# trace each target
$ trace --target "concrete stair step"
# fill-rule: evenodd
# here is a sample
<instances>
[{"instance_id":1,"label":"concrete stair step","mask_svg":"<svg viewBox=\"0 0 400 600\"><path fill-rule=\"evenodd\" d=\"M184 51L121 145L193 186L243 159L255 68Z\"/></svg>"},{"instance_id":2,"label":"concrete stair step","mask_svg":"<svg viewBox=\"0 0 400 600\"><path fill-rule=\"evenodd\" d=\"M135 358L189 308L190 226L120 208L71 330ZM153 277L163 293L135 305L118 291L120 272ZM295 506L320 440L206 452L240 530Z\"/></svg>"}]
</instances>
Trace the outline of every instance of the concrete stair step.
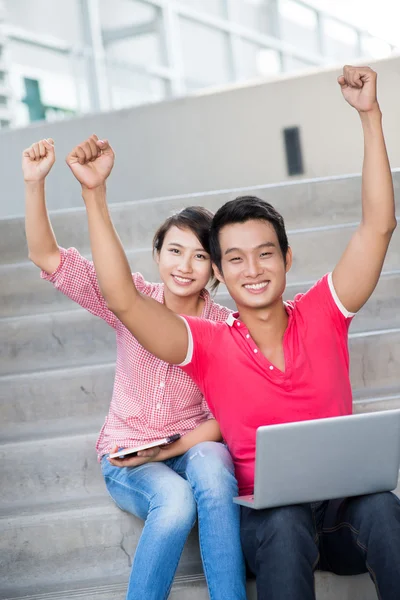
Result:
<instances>
[{"instance_id":1,"label":"concrete stair step","mask_svg":"<svg viewBox=\"0 0 400 600\"><path fill-rule=\"evenodd\" d=\"M350 376L353 389L358 390L364 390L368 395L368 391L377 388L391 388L398 387L400 383L399 371L398 367L400 358L400 329L379 330L363 333L358 333L350 334Z\"/></svg>"},{"instance_id":2,"label":"concrete stair step","mask_svg":"<svg viewBox=\"0 0 400 600\"><path fill-rule=\"evenodd\" d=\"M317 179L306 181L302 180L279 184L161 198L140 200L121 204L112 204L110 208L113 219L124 245L131 247L133 240L136 245L149 246L154 232L164 219L186 206L200 205L215 211L225 202L238 196L247 194L256 195L270 202L283 214L288 229L325 225L329 223L356 222L360 219L361 199L361 178L359 175ZM85 210L81 208L51 212L51 219L60 245L72 245L82 249L89 248ZM0 220L0 262L7 263L24 261L27 255L23 217ZM400 186L400 170L394 169L393 178L397 196Z\"/></svg>"},{"instance_id":3,"label":"concrete stair step","mask_svg":"<svg viewBox=\"0 0 400 600\"><path fill-rule=\"evenodd\" d=\"M39 274L39 269L29 262L25 261L19 264L11 264L0 266L0 280L2 284L0 288L0 317L8 317L33 314L68 309L74 306L72 302L54 289L52 285L41 280ZM288 277L289 285L300 285L304 282L315 281L325 273L333 269L340 257L354 230L355 226L340 225L319 229L307 229L295 232L288 236L294 255L293 265ZM147 280L154 281L159 281L157 267L154 261L149 247L143 246L132 247L127 245L127 253L133 271L140 271ZM398 273L400 261L400 232L395 232L385 262L384 271ZM70 241L69 246L73 245Z\"/></svg>"},{"instance_id":4,"label":"concrete stair step","mask_svg":"<svg viewBox=\"0 0 400 600\"><path fill-rule=\"evenodd\" d=\"M315 578L316 600L376 600L377 596L373 585L368 575L362 575L351 577L340 577L324 572L317 572ZM111 584L107 581L106 583L99 583L92 586L90 582L83 582L82 588L68 589L62 591L46 592L32 595L28 589L29 595L8 596L4 597L0 591L0 600L78 600L82 599L89 600L125 600L127 582ZM209 600L205 579L201 574L196 576L177 576L174 581L169 600ZM249 580L247 586L247 600L257 600L255 580Z\"/></svg>"},{"instance_id":5,"label":"concrete stair step","mask_svg":"<svg viewBox=\"0 0 400 600\"><path fill-rule=\"evenodd\" d=\"M87 434L62 435L52 438L24 439L17 442L10 441L0 445L0 460L3 467L0 473L0 496L1 512L6 513L24 510L28 497L30 507L46 504L75 502L106 497L107 493L95 451L95 447L98 431ZM399 393L379 398L366 398L354 401L354 413L361 413L400 408L400 390Z\"/></svg>"},{"instance_id":6,"label":"concrete stair step","mask_svg":"<svg viewBox=\"0 0 400 600\"><path fill-rule=\"evenodd\" d=\"M1 443L56 437L60 435L92 433L99 431L107 414L112 393L114 370L114 363L56 370L40 371L18 375L7 376L0 378L0 387L2 391L0 398L0 410L2 417L0 425L0 439ZM400 383L396 369L393 364L392 386L371 389L364 386L360 389L354 388L354 397L356 402L366 403L370 402L393 408L397 408L397 397L400 392Z\"/></svg>"},{"instance_id":7,"label":"concrete stair step","mask_svg":"<svg viewBox=\"0 0 400 600\"><path fill-rule=\"evenodd\" d=\"M110 500L108 504L81 505L71 503L69 510L45 510L28 514L5 516L0 519L0 553L2 557L2 578L0 599L19 594L18 590L30 590L30 593L39 593L41 589L46 587L57 590L70 586L72 582L100 578L112 578L126 581L129 575L131 562L142 528L142 521L119 510ZM197 533L194 529L187 540L176 574L190 576L197 575L202 573Z\"/></svg>"},{"instance_id":8,"label":"concrete stair step","mask_svg":"<svg viewBox=\"0 0 400 600\"><path fill-rule=\"evenodd\" d=\"M114 349L111 341L112 330L99 321L91 321L89 314L80 315L75 309L69 312L53 313L0 320L0 337L7 341L0 355L3 361L0 373L9 373L40 368L43 364L41 355L54 351L56 355L51 358L56 361L56 356L66 358L77 351L86 355L86 363L102 362L109 360ZM314 279L334 266L340 254L338 246L343 248L352 231L348 228L340 230L318 231L307 235L297 234L294 247L296 257L296 244L303 249L297 254L302 256L302 265L295 258L292 276L292 282L308 281L304 276L307 268L312 272L313 255L319 255L321 263L317 273L312 273ZM386 261L386 270L391 270L400 264L400 234L394 237ZM382 301L382 296L377 296L375 313L377 317L377 323L369 321L372 327L382 327L380 320L380 306L385 306L390 312L397 299ZM149 252L142 254L149 259L149 265L154 265ZM50 366L55 368L67 363L51 362ZM394 277L390 284L395 288L397 283ZM63 332L67 322L68 336ZM44 286L53 287L45 282L39 282ZM327 254L331 256L330 261L326 259ZM326 255L325 259L321 257L322 253ZM347 239L340 241L343 236ZM31 356L34 349L35 355ZM24 368L20 368L24 362ZM387 317L386 322L391 318Z\"/></svg>"},{"instance_id":9,"label":"concrete stair step","mask_svg":"<svg viewBox=\"0 0 400 600\"><path fill-rule=\"evenodd\" d=\"M88 433L100 430L108 410L112 394L115 366L111 363L106 365L95 365L57 370L38 371L21 375L13 375L0 378L0 410L2 417L0 425L0 439L4 442L49 437L71 433Z\"/></svg>"},{"instance_id":10,"label":"concrete stair step","mask_svg":"<svg viewBox=\"0 0 400 600\"><path fill-rule=\"evenodd\" d=\"M9 506L14 511L18 506L23 507L26 503L28 497L30 508L37 504L76 501L80 499L107 495L106 489L96 454L95 447L97 433L74 435L4 444L0 446L0 457L3 467L0 473L0 503L2 507L2 512L7 512Z\"/></svg>"},{"instance_id":11,"label":"concrete stair step","mask_svg":"<svg viewBox=\"0 0 400 600\"><path fill-rule=\"evenodd\" d=\"M59 313L54 313L4 320L0 321L0 337L5 342L0 351L0 374L6 374L31 371L43 368L55 368L102 363L115 360L116 352L115 331L103 321L95 318L89 312L72 310Z\"/></svg>"},{"instance_id":12,"label":"concrete stair step","mask_svg":"<svg viewBox=\"0 0 400 600\"><path fill-rule=\"evenodd\" d=\"M369 396L365 394L365 389L363 394L357 393L354 395L353 404L353 412L356 414L379 411L400 409L400 382L396 389L375 391L373 395ZM372 392L369 389L368 392Z\"/></svg>"},{"instance_id":13,"label":"concrete stair step","mask_svg":"<svg viewBox=\"0 0 400 600\"><path fill-rule=\"evenodd\" d=\"M127 580L112 583L108 580L90 581L85 581L81 582L81 587L74 586L74 590L69 587L61 592L58 587L57 590L52 592L45 592L32 595L29 588L27 591L29 595L25 595L21 596L19 591L17 597L13 596L8 596L5 600L78 600L83 598L86 600L125 600L127 585ZM209 600L205 579L203 574L189 576L176 576L169 597L170 600ZM255 587L253 582L249 582L249 600L256 598L255 593ZM1 591L0 593L0 599L2 599Z\"/></svg>"},{"instance_id":14,"label":"concrete stair step","mask_svg":"<svg viewBox=\"0 0 400 600\"><path fill-rule=\"evenodd\" d=\"M0 438L3 442L48 437L71 433L87 433L99 430L107 413L112 393L114 370L114 363L104 364L12 375L0 378L0 386L1 390L0 403L2 418L0 426ZM400 391L400 385L398 369L399 331L390 331L350 340L351 354L351 372L355 401L364 402L374 397L378 406L381 401L393 408L397 407L397 395Z\"/></svg>"},{"instance_id":15,"label":"concrete stair step","mask_svg":"<svg viewBox=\"0 0 400 600\"><path fill-rule=\"evenodd\" d=\"M103 364L115 361L116 349L114 330L101 320L93 318L87 311L73 311L13 319L0 320L0 336L3 342L0 352L0 375L7 375L30 372L44 368L57 369L77 366ZM364 332L350 331L350 347L352 351L352 362L351 369L354 388L372 386L383 387L393 384L385 379L395 376L395 369L392 363L400 352L399 342L400 336L400 328L378 329ZM379 381L375 386L372 377L378 377ZM379 353L375 353L375 346L379 344ZM380 381L383 376L386 381Z\"/></svg>"}]
</instances>

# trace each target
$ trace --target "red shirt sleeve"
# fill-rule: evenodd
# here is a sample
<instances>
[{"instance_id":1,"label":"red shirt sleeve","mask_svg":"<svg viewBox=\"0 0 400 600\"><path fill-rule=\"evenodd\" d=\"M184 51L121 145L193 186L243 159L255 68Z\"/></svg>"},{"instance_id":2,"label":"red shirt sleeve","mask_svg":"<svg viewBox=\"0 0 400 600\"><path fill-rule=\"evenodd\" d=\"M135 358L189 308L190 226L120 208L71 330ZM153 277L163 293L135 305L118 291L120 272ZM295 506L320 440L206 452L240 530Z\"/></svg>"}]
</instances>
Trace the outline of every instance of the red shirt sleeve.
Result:
<instances>
[{"instance_id":1,"label":"red shirt sleeve","mask_svg":"<svg viewBox=\"0 0 400 600\"><path fill-rule=\"evenodd\" d=\"M317 282L304 294L298 294L295 298L292 305L294 305L299 313L303 314L308 319L314 318L330 324L334 326L347 336L349 327L355 314L348 311L342 304L337 296L332 280L332 275L330 272Z\"/></svg>"},{"instance_id":2,"label":"red shirt sleeve","mask_svg":"<svg viewBox=\"0 0 400 600\"><path fill-rule=\"evenodd\" d=\"M187 326L189 337L188 352L185 361L180 366L195 382L204 394L204 381L208 368L213 345L218 335L218 330L226 325L201 318L184 316L183 318ZM209 409L213 412L213 407L209 404Z\"/></svg>"}]
</instances>

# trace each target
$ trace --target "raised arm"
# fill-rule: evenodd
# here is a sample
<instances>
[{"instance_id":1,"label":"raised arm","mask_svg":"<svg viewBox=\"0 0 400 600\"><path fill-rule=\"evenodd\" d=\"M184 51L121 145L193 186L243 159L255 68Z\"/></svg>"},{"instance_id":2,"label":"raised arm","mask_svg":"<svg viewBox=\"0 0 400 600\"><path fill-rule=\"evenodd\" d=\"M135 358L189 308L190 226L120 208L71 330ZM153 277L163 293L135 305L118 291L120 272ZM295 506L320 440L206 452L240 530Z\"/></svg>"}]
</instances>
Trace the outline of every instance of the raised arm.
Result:
<instances>
[{"instance_id":1,"label":"raised arm","mask_svg":"<svg viewBox=\"0 0 400 600\"><path fill-rule=\"evenodd\" d=\"M45 180L55 161L54 143L52 139L45 139L33 144L23 152L22 165L25 187L26 210L25 215L25 225L28 248L28 256L33 263L49 274L53 273L58 267L60 259L60 253L57 243L49 218L45 201Z\"/></svg>"},{"instance_id":2,"label":"raised arm","mask_svg":"<svg viewBox=\"0 0 400 600\"><path fill-rule=\"evenodd\" d=\"M344 98L359 112L364 136L364 159L362 175L362 220L332 274L333 285L340 300L347 310L355 313L361 308L371 295L379 279L390 240L397 224L395 214L393 183L382 128L382 116L377 99L376 73L368 67L344 67L343 75L338 79Z\"/></svg>"},{"instance_id":3,"label":"raised arm","mask_svg":"<svg viewBox=\"0 0 400 600\"><path fill-rule=\"evenodd\" d=\"M95 134L78 146L68 155L66 160L74 175L81 184L83 197L86 206L92 255L100 288L108 307L136 338L143 347L162 360L174 364L180 364L186 358L188 343L188 335L184 321L162 304L138 292L133 283L130 267L120 240L113 226L106 202L106 180L112 170L114 162L114 153L107 141L98 140Z\"/></svg>"}]
</instances>

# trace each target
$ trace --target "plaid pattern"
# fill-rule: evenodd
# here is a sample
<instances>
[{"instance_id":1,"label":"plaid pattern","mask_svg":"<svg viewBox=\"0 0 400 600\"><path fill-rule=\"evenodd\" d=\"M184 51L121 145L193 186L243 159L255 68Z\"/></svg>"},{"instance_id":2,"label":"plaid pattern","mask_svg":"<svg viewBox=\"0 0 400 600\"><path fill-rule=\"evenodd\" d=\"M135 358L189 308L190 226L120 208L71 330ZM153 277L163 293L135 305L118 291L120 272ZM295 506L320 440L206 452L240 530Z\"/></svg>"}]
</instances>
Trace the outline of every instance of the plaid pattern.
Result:
<instances>
[{"instance_id":1,"label":"plaid pattern","mask_svg":"<svg viewBox=\"0 0 400 600\"><path fill-rule=\"evenodd\" d=\"M99 287L93 263L80 255L75 248L66 249L60 248L61 256L60 264L55 272L50 275L42 271L41 277L49 281L64 294L90 312L106 321L116 331L117 351L115 382L109 412L100 433L96 446L99 458L116 445L122 447L133 446L153 441L163 437L177 433L184 435L212 416L203 395L191 378L178 367L159 360L142 347L127 329L107 307ZM203 290L204 305L202 318L224 322L232 311L215 303L207 291ZM151 297L161 303L164 302L164 284L146 282L140 273L133 273L133 280L136 287L141 293Z\"/></svg>"}]
</instances>

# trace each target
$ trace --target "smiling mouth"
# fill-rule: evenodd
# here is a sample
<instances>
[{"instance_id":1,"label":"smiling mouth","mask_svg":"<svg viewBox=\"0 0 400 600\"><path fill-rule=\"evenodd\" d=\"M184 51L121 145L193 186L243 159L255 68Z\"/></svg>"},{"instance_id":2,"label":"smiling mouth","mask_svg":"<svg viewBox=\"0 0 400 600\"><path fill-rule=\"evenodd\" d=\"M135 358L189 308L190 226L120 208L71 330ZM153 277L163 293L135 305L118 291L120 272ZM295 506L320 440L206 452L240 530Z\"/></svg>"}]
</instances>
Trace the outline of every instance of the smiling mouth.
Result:
<instances>
[{"instance_id":1,"label":"smiling mouth","mask_svg":"<svg viewBox=\"0 0 400 600\"><path fill-rule=\"evenodd\" d=\"M180 285L188 285L194 281L193 279L185 278L176 275L172 275L173 279Z\"/></svg>"},{"instance_id":2,"label":"smiling mouth","mask_svg":"<svg viewBox=\"0 0 400 600\"><path fill-rule=\"evenodd\" d=\"M243 286L244 288L252 293L260 293L264 291L268 286L270 282L269 280L261 282L257 283L249 284L244 284Z\"/></svg>"}]
</instances>

